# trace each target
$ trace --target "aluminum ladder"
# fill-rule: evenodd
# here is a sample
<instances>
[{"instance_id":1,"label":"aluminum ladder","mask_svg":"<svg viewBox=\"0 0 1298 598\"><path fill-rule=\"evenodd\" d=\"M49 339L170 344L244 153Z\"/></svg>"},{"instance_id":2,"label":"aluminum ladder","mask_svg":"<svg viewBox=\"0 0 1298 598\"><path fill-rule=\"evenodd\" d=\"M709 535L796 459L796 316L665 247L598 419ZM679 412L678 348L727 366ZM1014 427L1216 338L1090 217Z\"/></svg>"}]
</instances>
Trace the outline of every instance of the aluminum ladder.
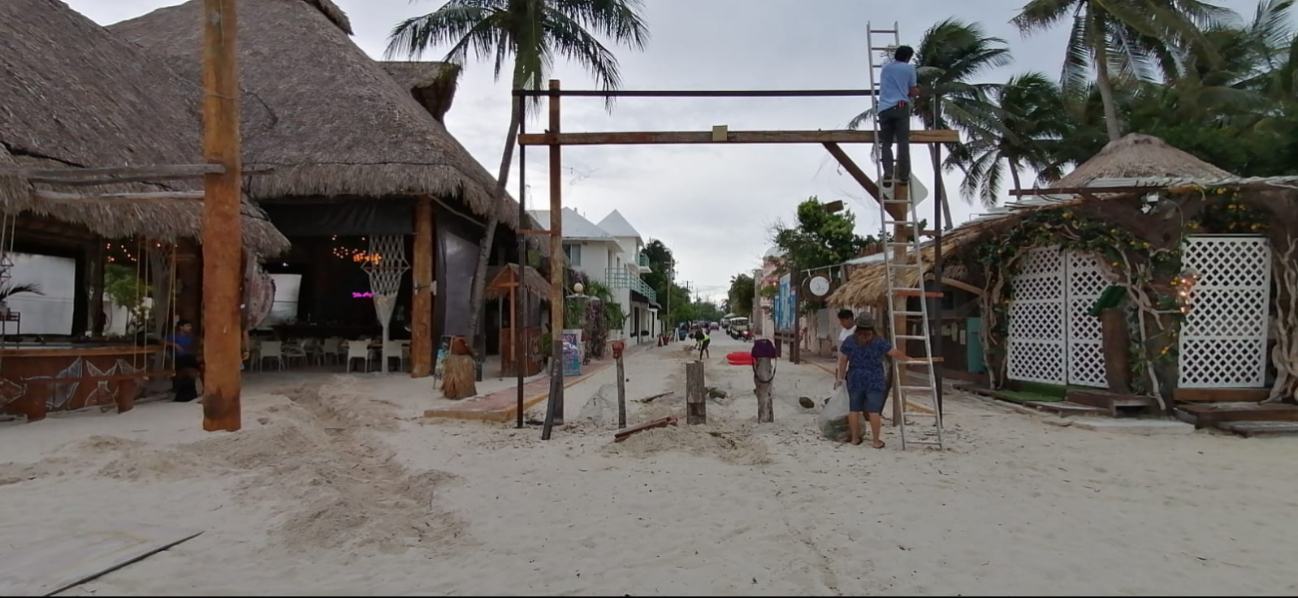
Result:
<instances>
[{"instance_id":1,"label":"aluminum ladder","mask_svg":"<svg viewBox=\"0 0 1298 598\"><path fill-rule=\"evenodd\" d=\"M881 239L885 240L885 274L890 304L890 334L893 347L904 348L910 340L923 340L923 354L910 356L924 365L925 385L910 384L910 371L897 360L893 361L893 383L902 414L899 421L902 449L907 449L908 405L928 403L932 407L933 427L922 430L922 438L910 443L933 445L943 449L941 411L938 405L938 391L931 336L928 299L941 297L942 293L928 292L923 288L921 233L917 207L910 199L909 182L894 181L888 186L883 185L883 169L879 143L879 76L883 65L893 60L892 55L900 44L899 29L895 21L891 29L875 29L867 23L870 88L873 93L875 147L873 156L880 188ZM914 317L921 318L918 333L899 328L895 323L904 318L907 322ZM900 226L909 231L907 240L890 239L889 226ZM890 206L905 206L906 218L898 221L889 211ZM908 273L913 278L918 269L919 288L909 287L900 277ZM920 309L915 311L908 309L909 298L919 298ZM906 252L906 262L894 262L894 250ZM928 400L912 403L911 398ZM900 301L901 309L893 309Z\"/></svg>"}]
</instances>

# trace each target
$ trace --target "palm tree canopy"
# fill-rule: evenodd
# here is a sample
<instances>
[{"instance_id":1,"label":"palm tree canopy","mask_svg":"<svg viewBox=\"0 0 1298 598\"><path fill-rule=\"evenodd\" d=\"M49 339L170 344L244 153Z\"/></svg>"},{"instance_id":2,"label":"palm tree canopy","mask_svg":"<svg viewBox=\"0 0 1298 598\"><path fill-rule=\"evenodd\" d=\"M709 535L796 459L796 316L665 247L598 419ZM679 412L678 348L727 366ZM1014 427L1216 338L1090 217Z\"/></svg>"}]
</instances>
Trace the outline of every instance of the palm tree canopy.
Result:
<instances>
[{"instance_id":1,"label":"palm tree canopy","mask_svg":"<svg viewBox=\"0 0 1298 598\"><path fill-rule=\"evenodd\" d=\"M619 65L616 58L597 36L602 35L634 49L643 49L649 38L648 30L639 13L643 0L448 0L442 7L431 13L402 21L392 30L386 53L388 58L405 56L416 59L433 46L450 46L444 61L463 66L471 52L479 59L492 61L495 75L498 79L508 60L513 59L513 86L536 91L544 87L556 57L574 61L587 68L602 89L611 90L620 87Z\"/></svg>"},{"instance_id":2,"label":"palm tree canopy","mask_svg":"<svg viewBox=\"0 0 1298 598\"><path fill-rule=\"evenodd\" d=\"M1057 84L1043 73L1029 72L1013 77L990 94L996 110L978 128L957 154L953 154L951 163L960 165L966 174L960 189L966 201L978 196L984 206L995 206L999 201L1007 167L1017 189L1021 187L1020 174L1029 168L1037 172L1039 181L1057 178L1060 170L1055 155L1061 142L1071 131L1063 93Z\"/></svg>"}]
</instances>

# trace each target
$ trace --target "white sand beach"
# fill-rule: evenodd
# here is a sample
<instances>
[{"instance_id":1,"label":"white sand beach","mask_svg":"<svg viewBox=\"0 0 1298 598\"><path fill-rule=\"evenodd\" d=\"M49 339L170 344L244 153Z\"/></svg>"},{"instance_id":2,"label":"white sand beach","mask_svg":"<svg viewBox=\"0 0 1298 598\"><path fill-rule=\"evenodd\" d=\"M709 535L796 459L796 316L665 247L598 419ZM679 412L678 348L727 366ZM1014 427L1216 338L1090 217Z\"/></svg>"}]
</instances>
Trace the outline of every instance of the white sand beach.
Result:
<instances>
[{"instance_id":1,"label":"white sand beach","mask_svg":"<svg viewBox=\"0 0 1298 598\"><path fill-rule=\"evenodd\" d=\"M960 395L947 398L948 451L901 449L895 428L887 427L885 450L830 443L816 429L814 413L797 407L797 396L827 397L831 378L816 366L779 364L775 423L758 426L750 369L725 365L724 354L743 346L721 338L707 364L708 384L728 390L728 398L708 404L708 426L685 426L680 396L629 405L632 424L670 413L682 416L681 426L646 432L614 446L615 407L602 423L578 418L587 399L600 391L615 405L612 367L567 390L568 424L543 443L539 428L424 419L433 381L371 375L326 375L307 381L255 375L244 392L244 430L234 434L202 432L200 405L149 403L123 415L74 415L0 428L0 501L6 506L0 551L16 551L44 530L72 529L90 522L124 521L202 530L202 536L70 590L63 595L116 594L483 594L722 595L933 594L1291 594L1298 590L1298 571L1293 565L1298 483L1292 475L1296 438L1243 439L1212 433L1146 436L1056 427L1036 417ZM628 398L684 389L684 350L656 347L627 358Z\"/></svg>"}]
</instances>

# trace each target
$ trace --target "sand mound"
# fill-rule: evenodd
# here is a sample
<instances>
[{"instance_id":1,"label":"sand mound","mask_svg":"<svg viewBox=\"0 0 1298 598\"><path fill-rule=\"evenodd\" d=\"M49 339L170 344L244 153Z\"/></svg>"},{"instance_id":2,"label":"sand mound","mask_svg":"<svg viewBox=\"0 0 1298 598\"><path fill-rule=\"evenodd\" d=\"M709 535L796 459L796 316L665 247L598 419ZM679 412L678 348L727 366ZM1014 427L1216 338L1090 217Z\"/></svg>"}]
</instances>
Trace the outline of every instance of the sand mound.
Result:
<instances>
[{"instance_id":1,"label":"sand mound","mask_svg":"<svg viewBox=\"0 0 1298 598\"><path fill-rule=\"evenodd\" d=\"M611 454L640 458L645 458L672 451L684 452L692 455L713 458L736 465L764 465L772 462L765 443L754 436L754 423L739 423L720 417L709 416L709 424L691 426L686 424L682 414L679 425L645 431L634 435L623 442L610 445L604 450Z\"/></svg>"},{"instance_id":2,"label":"sand mound","mask_svg":"<svg viewBox=\"0 0 1298 598\"><path fill-rule=\"evenodd\" d=\"M98 476L127 481L171 480L195 478L231 479L233 495L242 502L271 505L277 519L270 531L271 539L297 549L375 548L386 551L398 551L427 542L444 548L447 539L459 536L461 523L436 507L435 489L452 476L435 470L413 475L394 460L394 452L372 433L396 429L396 408L388 403L336 392L331 388L306 386L289 390L263 410L238 433L216 435L189 444L154 448L140 441L96 435L64 446L59 457L24 467L0 467L0 486L63 473L68 470L98 467Z\"/></svg>"}]
</instances>

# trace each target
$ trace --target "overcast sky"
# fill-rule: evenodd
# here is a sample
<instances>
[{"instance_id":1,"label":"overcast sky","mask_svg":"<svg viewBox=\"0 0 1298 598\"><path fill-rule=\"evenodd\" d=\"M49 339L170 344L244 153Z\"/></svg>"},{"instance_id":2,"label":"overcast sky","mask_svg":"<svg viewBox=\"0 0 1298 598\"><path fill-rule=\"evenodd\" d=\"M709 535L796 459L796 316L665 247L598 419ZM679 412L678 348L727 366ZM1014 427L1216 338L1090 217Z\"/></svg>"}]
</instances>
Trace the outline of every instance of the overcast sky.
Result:
<instances>
[{"instance_id":1,"label":"overcast sky","mask_svg":"<svg viewBox=\"0 0 1298 598\"><path fill-rule=\"evenodd\" d=\"M983 23L989 33L1008 40L1016 61L1009 67L984 74L987 81L1001 81L1017 71L1040 70L1054 76L1060 71L1066 32L1062 27L1024 40L1008 22L1026 0L913 0L901 3L872 0L646 0L645 18L653 36L645 53L618 50L625 89L834 89L867 87L866 29L871 20L877 30L898 21L903 43L916 45L925 29L947 16ZM677 279L716 299L724 296L730 276L756 268L770 243L770 225L792 219L796 204L815 194L824 202L842 198L856 215L857 231L864 236L879 231L879 208L819 145L799 146L624 146L564 148L563 201L595 222L619 208L646 239L659 238L673 250L679 263ZM717 124L733 129L839 129L866 107L866 98L784 99L621 99L610 116L598 98L564 98L562 125L565 131L706 130ZM509 118L509 84L493 80L490 63L470 62L447 120L448 129L495 175ZM437 9L443 0L334 0L348 13L356 33L354 41L375 58L381 58L390 29L401 19ZM72 7L100 23L109 24L182 2L175 0L66 0ZM548 206L548 170L545 149L528 151L528 206ZM555 76L569 89L593 88L595 84L576 65L558 64ZM954 219L959 223L980 210L962 201L956 193L951 202ZM847 149L872 177L868 145ZM918 153L914 171L932 188L933 171ZM1257 3L1248 0L1225 0L1218 3L1249 14ZM960 177L946 174L947 188L957 190ZM517 193L517 158L509 189ZM425 55L428 60L441 59L444 48ZM931 215L934 203L929 199L920 208ZM533 118L529 130L542 130L542 122Z\"/></svg>"}]
</instances>

